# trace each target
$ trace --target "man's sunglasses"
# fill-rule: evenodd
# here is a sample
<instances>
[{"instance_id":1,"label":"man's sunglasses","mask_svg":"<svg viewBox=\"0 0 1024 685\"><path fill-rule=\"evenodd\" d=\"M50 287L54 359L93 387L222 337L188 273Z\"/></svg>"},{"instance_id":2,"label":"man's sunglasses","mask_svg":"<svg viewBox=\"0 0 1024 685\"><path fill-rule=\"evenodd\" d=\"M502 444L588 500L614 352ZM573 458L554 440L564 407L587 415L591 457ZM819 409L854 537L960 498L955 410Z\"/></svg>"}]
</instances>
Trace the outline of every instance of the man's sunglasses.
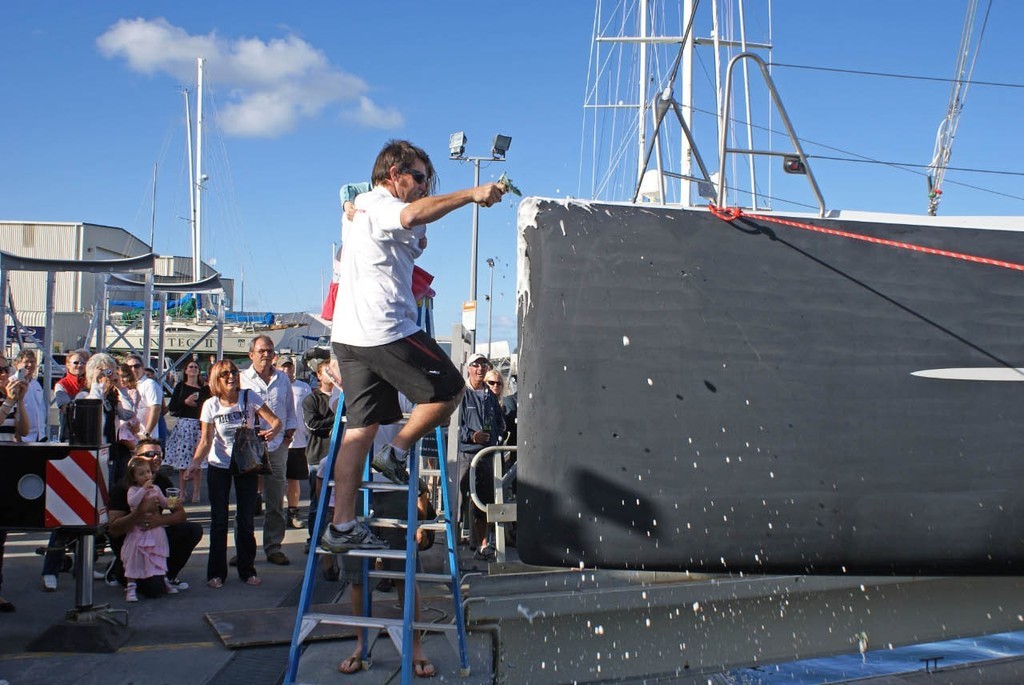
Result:
<instances>
[{"instance_id":1,"label":"man's sunglasses","mask_svg":"<svg viewBox=\"0 0 1024 685\"><path fill-rule=\"evenodd\" d=\"M406 167L401 169L400 172L405 174L409 174L417 184L424 184L427 179L427 175L423 172Z\"/></svg>"}]
</instances>

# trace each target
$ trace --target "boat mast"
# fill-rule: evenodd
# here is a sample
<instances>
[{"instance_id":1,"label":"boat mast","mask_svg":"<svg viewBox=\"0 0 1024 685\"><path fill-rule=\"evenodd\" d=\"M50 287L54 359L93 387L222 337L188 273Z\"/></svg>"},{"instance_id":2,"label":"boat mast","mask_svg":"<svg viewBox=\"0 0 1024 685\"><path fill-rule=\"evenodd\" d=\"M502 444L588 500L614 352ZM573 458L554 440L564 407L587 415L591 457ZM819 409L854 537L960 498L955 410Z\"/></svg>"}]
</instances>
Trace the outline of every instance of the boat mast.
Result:
<instances>
[{"instance_id":1,"label":"boat mast","mask_svg":"<svg viewBox=\"0 0 1024 685\"><path fill-rule=\"evenodd\" d=\"M639 29L638 33L639 43L638 96L638 163L637 182L643 177L646 169L646 127L647 123L646 116L648 109L648 69L647 65L648 47L646 40L648 36L648 0L642 0L639 5Z\"/></svg>"},{"instance_id":2,"label":"boat mast","mask_svg":"<svg viewBox=\"0 0 1024 685\"><path fill-rule=\"evenodd\" d=\"M681 85L682 115L687 127L693 132L693 84L694 30L685 32L681 65ZM693 175L693 152L684 131L680 131L681 149L681 167L680 172L683 177L680 181L680 201L685 206L690 206L692 197L691 192L691 181L687 178ZM694 0L684 0L683 7L683 17L685 22L692 22L691 18L696 10Z\"/></svg>"},{"instance_id":3,"label":"boat mast","mask_svg":"<svg viewBox=\"0 0 1024 685\"><path fill-rule=\"evenodd\" d=\"M193 267L193 281L198 282L201 278L201 205L203 184L206 179L201 172L202 161L203 119L203 81L205 58L197 58L197 115L195 177L195 211Z\"/></svg>"},{"instance_id":4,"label":"boat mast","mask_svg":"<svg viewBox=\"0 0 1024 685\"><path fill-rule=\"evenodd\" d=\"M187 89L182 89L185 104L189 184L188 182L190 208L189 223L193 281L197 281L195 277L196 271L196 220L194 163L193 156L193 145L190 102Z\"/></svg>"}]
</instances>

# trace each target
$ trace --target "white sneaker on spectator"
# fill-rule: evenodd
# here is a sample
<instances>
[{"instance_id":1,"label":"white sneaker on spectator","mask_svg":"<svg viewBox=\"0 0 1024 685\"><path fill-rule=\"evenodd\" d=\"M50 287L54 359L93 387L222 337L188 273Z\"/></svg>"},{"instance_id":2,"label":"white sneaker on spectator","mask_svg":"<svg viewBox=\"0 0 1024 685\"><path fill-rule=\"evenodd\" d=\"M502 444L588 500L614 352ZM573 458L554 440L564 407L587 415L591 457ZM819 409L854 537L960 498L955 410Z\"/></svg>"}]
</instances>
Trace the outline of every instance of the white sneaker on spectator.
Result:
<instances>
[{"instance_id":1,"label":"white sneaker on spectator","mask_svg":"<svg viewBox=\"0 0 1024 685\"><path fill-rule=\"evenodd\" d=\"M44 591L49 592L53 592L57 590L58 584L57 575L42 575L42 582Z\"/></svg>"}]
</instances>

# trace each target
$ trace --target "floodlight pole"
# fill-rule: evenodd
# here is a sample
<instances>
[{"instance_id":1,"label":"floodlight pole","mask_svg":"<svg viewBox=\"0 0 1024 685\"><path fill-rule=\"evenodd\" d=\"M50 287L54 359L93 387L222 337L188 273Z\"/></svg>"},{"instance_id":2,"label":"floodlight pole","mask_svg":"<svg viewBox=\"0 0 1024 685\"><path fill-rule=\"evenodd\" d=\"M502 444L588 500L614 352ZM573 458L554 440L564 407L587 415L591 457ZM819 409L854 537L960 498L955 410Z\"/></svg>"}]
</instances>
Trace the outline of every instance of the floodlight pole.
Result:
<instances>
[{"instance_id":1,"label":"floodlight pole","mask_svg":"<svg viewBox=\"0 0 1024 685\"><path fill-rule=\"evenodd\" d=\"M490 271L489 279L488 306L487 350L487 355L489 361L491 359L492 323L493 301L493 280L495 261L493 258L488 258L486 261Z\"/></svg>"},{"instance_id":2,"label":"floodlight pole","mask_svg":"<svg viewBox=\"0 0 1024 685\"><path fill-rule=\"evenodd\" d=\"M474 202L473 207L472 219L471 248L470 287L470 299L476 303L477 297L477 272L479 225L479 204ZM474 187L480 186L480 157L471 158L474 164ZM473 335L473 352L475 352L475 329Z\"/></svg>"},{"instance_id":3,"label":"floodlight pole","mask_svg":"<svg viewBox=\"0 0 1024 685\"><path fill-rule=\"evenodd\" d=\"M479 226L479 204L473 203L471 243L470 290L470 300L475 304L477 300L477 269ZM474 165L474 187L480 186L480 161L495 162L504 162L505 158L494 155L490 156L466 156L460 155L449 156L452 161L471 161ZM471 353L476 351L476 332L475 328L469 332L469 342Z\"/></svg>"}]
</instances>

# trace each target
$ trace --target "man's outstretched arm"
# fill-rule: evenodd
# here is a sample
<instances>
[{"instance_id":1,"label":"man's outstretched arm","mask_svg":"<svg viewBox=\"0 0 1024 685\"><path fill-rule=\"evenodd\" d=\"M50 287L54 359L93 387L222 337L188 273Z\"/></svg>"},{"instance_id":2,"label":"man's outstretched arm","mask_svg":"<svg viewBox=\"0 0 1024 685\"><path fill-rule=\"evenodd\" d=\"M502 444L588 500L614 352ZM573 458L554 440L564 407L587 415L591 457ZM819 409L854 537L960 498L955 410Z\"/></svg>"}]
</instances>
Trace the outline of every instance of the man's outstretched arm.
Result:
<instances>
[{"instance_id":1,"label":"man's outstretched arm","mask_svg":"<svg viewBox=\"0 0 1024 685\"><path fill-rule=\"evenodd\" d=\"M402 227L408 228L433 222L443 217L452 211L468 204L473 203L488 207L500 201L504 193L504 186L498 183L489 183L483 185L458 191L443 195L425 197L412 202L403 209L401 215Z\"/></svg>"}]
</instances>

